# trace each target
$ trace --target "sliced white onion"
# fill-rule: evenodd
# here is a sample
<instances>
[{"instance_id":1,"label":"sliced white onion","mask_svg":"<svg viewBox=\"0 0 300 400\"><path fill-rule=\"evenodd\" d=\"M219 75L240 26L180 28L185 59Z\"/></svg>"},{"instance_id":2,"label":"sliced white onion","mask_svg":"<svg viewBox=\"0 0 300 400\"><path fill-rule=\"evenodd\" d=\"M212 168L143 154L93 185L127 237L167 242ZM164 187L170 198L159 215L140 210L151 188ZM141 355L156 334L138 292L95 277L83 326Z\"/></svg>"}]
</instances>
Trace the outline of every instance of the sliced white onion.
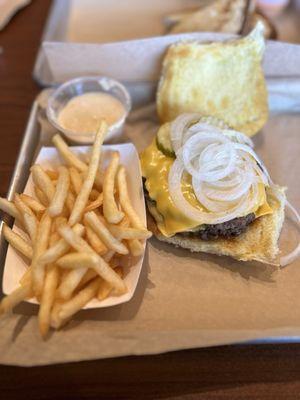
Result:
<instances>
[{"instance_id":1,"label":"sliced white onion","mask_svg":"<svg viewBox=\"0 0 300 400\"><path fill-rule=\"evenodd\" d=\"M253 142L249 137L242 133L231 129L227 129L229 130L223 130L222 132L225 136L229 137L232 141L237 142L235 143L245 144L251 147L252 148L254 147L254 143Z\"/></svg>"},{"instance_id":2,"label":"sliced white onion","mask_svg":"<svg viewBox=\"0 0 300 400\"><path fill-rule=\"evenodd\" d=\"M213 224L225 222L237 217L245 215L253 210L258 203L259 190L257 185L261 182L267 185L269 181L269 176L264 166L252 149L254 143L242 133L229 129L222 130L207 123L200 122L192 124L195 120L199 119L199 114L192 114L183 114L174 121L171 126L171 140L177 157L169 172L169 189L172 200L178 209L189 218L202 224ZM181 185L182 176L185 171L192 176L192 184L196 197L206 210L200 210L189 203L183 195Z\"/></svg>"},{"instance_id":3,"label":"sliced white onion","mask_svg":"<svg viewBox=\"0 0 300 400\"><path fill-rule=\"evenodd\" d=\"M171 125L171 139L173 148L176 153L178 149L182 147L183 132L184 134L185 132L187 127L194 121L201 118L201 114L197 113L186 113L181 115L174 120Z\"/></svg>"}]
</instances>

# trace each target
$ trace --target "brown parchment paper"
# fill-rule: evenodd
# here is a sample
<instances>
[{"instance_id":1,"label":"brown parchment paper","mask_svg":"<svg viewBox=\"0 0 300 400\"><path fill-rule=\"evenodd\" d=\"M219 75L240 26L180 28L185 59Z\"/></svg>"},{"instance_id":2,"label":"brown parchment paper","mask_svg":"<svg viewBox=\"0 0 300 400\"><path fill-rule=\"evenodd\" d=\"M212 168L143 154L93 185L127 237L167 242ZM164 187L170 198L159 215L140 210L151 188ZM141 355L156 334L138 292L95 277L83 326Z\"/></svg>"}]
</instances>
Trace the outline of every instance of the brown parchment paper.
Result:
<instances>
[{"instance_id":1,"label":"brown parchment paper","mask_svg":"<svg viewBox=\"0 0 300 400\"><path fill-rule=\"evenodd\" d=\"M281 270L263 264L238 262L229 258L203 254L197 254L162 243L153 238L148 242L143 268L134 298L127 304L110 308L81 311L70 324L60 331L52 333L46 342L39 337L36 313L38 308L27 304L19 305L13 314L0 320L0 363L4 364L30 366L127 355L151 354L175 350L232 343L267 337L300 336L300 260ZM297 209L300 205L299 173L300 169L300 128L299 95L292 89L290 98L288 86L296 87L298 81L284 80L270 83L270 104L275 111L262 131L254 137L256 151L264 161L274 181L288 187L288 198ZM140 150L150 142L157 123L150 106L150 112L134 112L128 122L124 140L132 140ZM287 215L280 243L283 253L289 251L296 242L299 234L296 226ZM280 103L284 104L284 110L290 106L293 113L280 113Z\"/></svg>"}]
</instances>

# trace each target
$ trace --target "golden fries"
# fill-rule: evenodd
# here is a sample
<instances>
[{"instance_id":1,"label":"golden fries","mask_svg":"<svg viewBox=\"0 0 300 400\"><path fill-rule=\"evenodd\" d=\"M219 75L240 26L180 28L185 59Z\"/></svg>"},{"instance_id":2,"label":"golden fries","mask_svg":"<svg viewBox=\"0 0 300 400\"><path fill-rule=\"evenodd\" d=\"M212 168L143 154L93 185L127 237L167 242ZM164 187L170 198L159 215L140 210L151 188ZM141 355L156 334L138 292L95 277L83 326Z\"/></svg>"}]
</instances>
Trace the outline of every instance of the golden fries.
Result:
<instances>
[{"instance_id":1,"label":"golden fries","mask_svg":"<svg viewBox=\"0 0 300 400\"><path fill-rule=\"evenodd\" d=\"M97 299L101 301L108 297L112 290L112 286L106 281L105 282L104 280L100 282L97 294ZM115 270L118 275L122 278L123 276L122 270L120 267L116 267Z\"/></svg>"},{"instance_id":2,"label":"golden fries","mask_svg":"<svg viewBox=\"0 0 300 400\"><path fill-rule=\"evenodd\" d=\"M76 250L79 252L93 253L95 262L94 261L93 267L99 274L102 278L110 283L115 289L117 293L122 293L126 292L126 287L124 283L114 271L107 263L107 262L96 253L94 251L87 243L87 242L78 235L68 226L63 226L65 227L60 227L59 232L64 239ZM83 273L81 277L84 275Z\"/></svg>"},{"instance_id":3,"label":"golden fries","mask_svg":"<svg viewBox=\"0 0 300 400\"><path fill-rule=\"evenodd\" d=\"M51 180L57 180L58 178L58 172L56 171L51 170L47 170L45 171L47 175L48 175Z\"/></svg>"},{"instance_id":4,"label":"golden fries","mask_svg":"<svg viewBox=\"0 0 300 400\"><path fill-rule=\"evenodd\" d=\"M70 299L72 295L76 288L77 288L88 270L84 267L76 269L74 269L67 274L66 275L61 281L61 282L57 290L57 297L60 299L66 300ZM98 274L94 271L96 276Z\"/></svg>"},{"instance_id":5,"label":"golden fries","mask_svg":"<svg viewBox=\"0 0 300 400\"><path fill-rule=\"evenodd\" d=\"M41 204L45 207L47 207L49 203L49 202L46 195L45 195L36 185L34 189L35 195L36 197Z\"/></svg>"},{"instance_id":6,"label":"golden fries","mask_svg":"<svg viewBox=\"0 0 300 400\"><path fill-rule=\"evenodd\" d=\"M32 248L29 243L28 243L19 235L13 231L6 225L4 225L3 228L3 233L5 238L9 244L30 260L32 259L33 252Z\"/></svg>"},{"instance_id":7,"label":"golden fries","mask_svg":"<svg viewBox=\"0 0 300 400\"><path fill-rule=\"evenodd\" d=\"M109 165L104 176L103 189L103 212L104 216L109 223L117 224L123 219L124 213L118 209L115 199L114 195L115 185L115 180L117 171L119 164L119 153L115 152L111 155L111 160Z\"/></svg>"},{"instance_id":8,"label":"golden fries","mask_svg":"<svg viewBox=\"0 0 300 400\"><path fill-rule=\"evenodd\" d=\"M103 193L100 193L96 200L92 201L87 207L86 205L84 212L86 212L94 210L100 207L103 203Z\"/></svg>"},{"instance_id":9,"label":"golden fries","mask_svg":"<svg viewBox=\"0 0 300 400\"><path fill-rule=\"evenodd\" d=\"M87 165L83 162L70 150L68 146L59 134L58 134L53 137L52 141L61 156L67 164L68 166L72 166L76 168L78 170L82 172L86 171L87 169Z\"/></svg>"},{"instance_id":10,"label":"golden fries","mask_svg":"<svg viewBox=\"0 0 300 400\"><path fill-rule=\"evenodd\" d=\"M86 213L84 217L84 221L91 227L107 247L108 248L120 254L128 254L128 250L125 245L113 236L97 215L92 211L87 213Z\"/></svg>"},{"instance_id":11,"label":"golden fries","mask_svg":"<svg viewBox=\"0 0 300 400\"><path fill-rule=\"evenodd\" d=\"M97 200L101 193L96 189L92 189L90 193L89 199L92 201L93 201ZM103 199L102 200L103 202Z\"/></svg>"},{"instance_id":12,"label":"golden fries","mask_svg":"<svg viewBox=\"0 0 300 400\"><path fill-rule=\"evenodd\" d=\"M35 184L46 196L48 201L51 202L55 192L55 187L52 181L40 165L37 164L32 167L31 166L32 177Z\"/></svg>"},{"instance_id":13,"label":"golden fries","mask_svg":"<svg viewBox=\"0 0 300 400\"><path fill-rule=\"evenodd\" d=\"M31 209L22 201L20 196L17 193L15 196L15 205L22 216L23 218L23 223L27 232L30 237L32 242L34 242L36 237L37 225L38 221L37 218Z\"/></svg>"},{"instance_id":14,"label":"golden fries","mask_svg":"<svg viewBox=\"0 0 300 400\"><path fill-rule=\"evenodd\" d=\"M141 243L138 239L131 239L133 240L128 240L128 245L130 249L131 254L136 257L141 255L142 253L143 255L144 248L143 250L143 245Z\"/></svg>"},{"instance_id":15,"label":"golden fries","mask_svg":"<svg viewBox=\"0 0 300 400\"><path fill-rule=\"evenodd\" d=\"M145 229L129 228L110 224L108 226L109 231L117 238L120 240L127 239L147 239L151 237L152 233L149 231Z\"/></svg>"},{"instance_id":16,"label":"golden fries","mask_svg":"<svg viewBox=\"0 0 300 400\"><path fill-rule=\"evenodd\" d=\"M97 235L93 230L93 229L88 226L86 228L86 234L87 240L92 248L94 249L96 253L102 256L103 255L107 252L107 248Z\"/></svg>"},{"instance_id":17,"label":"golden fries","mask_svg":"<svg viewBox=\"0 0 300 400\"><path fill-rule=\"evenodd\" d=\"M67 168L62 166L58 168L58 170L59 174L57 184L55 190L55 192L53 196L50 204L48 210L50 216L53 217L57 216L61 214L63 210L64 204L66 200L68 193L70 182L69 173Z\"/></svg>"},{"instance_id":18,"label":"golden fries","mask_svg":"<svg viewBox=\"0 0 300 400\"><path fill-rule=\"evenodd\" d=\"M69 170L71 184L75 194L78 195L81 189L82 183L82 178L77 169L73 167L70 167Z\"/></svg>"},{"instance_id":19,"label":"golden fries","mask_svg":"<svg viewBox=\"0 0 300 400\"><path fill-rule=\"evenodd\" d=\"M40 296L43 288L44 280L45 269L45 265L40 262L40 255L44 253L47 249L50 235L51 225L51 219L47 212L43 216L38 227L36 240L34 244L33 253L33 257L31 266L32 270L32 284L33 290L36 296Z\"/></svg>"},{"instance_id":20,"label":"golden fries","mask_svg":"<svg viewBox=\"0 0 300 400\"><path fill-rule=\"evenodd\" d=\"M1 301L0 310L0 314L9 312L10 311L17 305L24 300L32 296L31 284L27 283L26 285L20 287L15 290Z\"/></svg>"},{"instance_id":21,"label":"golden fries","mask_svg":"<svg viewBox=\"0 0 300 400\"><path fill-rule=\"evenodd\" d=\"M50 325L51 311L55 298L55 293L59 280L59 271L57 265L49 265L46 274L45 281L42 294L41 299L38 317L39 324L39 328L42 338L46 336L49 330Z\"/></svg>"},{"instance_id":22,"label":"golden fries","mask_svg":"<svg viewBox=\"0 0 300 400\"><path fill-rule=\"evenodd\" d=\"M45 338L50 328L58 329L66 323L93 298L101 301L112 295L123 295L127 290L121 265L127 269L133 264L132 257L141 255L144 249L143 241L152 236L134 210L129 198L124 167L119 165L119 153L113 152L108 168L104 171L98 170L103 164L100 159L102 142L107 128L106 123L102 121L86 164L73 152L58 134L53 138L53 142L67 166L60 165L54 170L45 169L40 165L33 165L31 169L35 198L26 194L16 194L13 202L0 198L0 209L17 219L21 224L24 231L30 237L30 242L4 224L3 229L4 237L10 245L28 259L29 266L19 281L20 286L0 302L0 313L8 312L21 302L34 296L40 304L38 315L38 325L41 336Z\"/></svg>"},{"instance_id":23,"label":"golden fries","mask_svg":"<svg viewBox=\"0 0 300 400\"><path fill-rule=\"evenodd\" d=\"M23 216L24 224L26 230L28 234L31 239L31 242L34 243L37 233L37 224L36 217L32 215L28 214L24 214Z\"/></svg>"},{"instance_id":24,"label":"golden fries","mask_svg":"<svg viewBox=\"0 0 300 400\"><path fill-rule=\"evenodd\" d=\"M128 192L126 177L126 173L125 169L122 165L119 169L117 176L118 187L119 199L122 209L124 210L128 217L133 227L136 228L140 229L145 230L146 228L144 224L139 217L131 204L130 198Z\"/></svg>"},{"instance_id":25,"label":"golden fries","mask_svg":"<svg viewBox=\"0 0 300 400\"><path fill-rule=\"evenodd\" d=\"M95 141L92 148L92 153L90 162L84 182L78 195L75 201L74 207L71 213L69 220L69 224L72 226L79 221L86 205L95 180L97 170L99 165L100 155L100 149L102 145L107 128L107 124L105 122L101 122L99 129L96 135Z\"/></svg>"},{"instance_id":26,"label":"golden fries","mask_svg":"<svg viewBox=\"0 0 300 400\"><path fill-rule=\"evenodd\" d=\"M72 299L64 303L61 307L58 313L58 317L62 320L66 319L70 317L80 310L94 297L97 292L100 282L100 278L96 278L91 282L83 289Z\"/></svg>"},{"instance_id":27,"label":"golden fries","mask_svg":"<svg viewBox=\"0 0 300 400\"><path fill-rule=\"evenodd\" d=\"M83 268L81 267L89 268L93 268L96 263L97 265L97 258L93 253L89 252L85 253L83 252L79 253L75 252L74 253L70 253L64 256L57 260L56 264L63 268L70 269Z\"/></svg>"},{"instance_id":28,"label":"golden fries","mask_svg":"<svg viewBox=\"0 0 300 400\"><path fill-rule=\"evenodd\" d=\"M16 206L15 207L14 203L4 198L0 197L0 210L1 210L7 214L20 221L22 220L22 217Z\"/></svg>"},{"instance_id":29,"label":"golden fries","mask_svg":"<svg viewBox=\"0 0 300 400\"><path fill-rule=\"evenodd\" d=\"M39 215L45 211L45 206L38 201L32 197L25 194L21 194L20 197L23 202L33 211Z\"/></svg>"},{"instance_id":30,"label":"golden fries","mask_svg":"<svg viewBox=\"0 0 300 400\"><path fill-rule=\"evenodd\" d=\"M70 246L62 237L58 242L54 244L49 248L48 248L44 254L42 254L39 260L39 263L44 265L56 262L57 259L61 257L69 251L70 247ZM73 228L73 230L77 235L82 236L84 232L84 228L81 224L76 224Z\"/></svg>"}]
</instances>

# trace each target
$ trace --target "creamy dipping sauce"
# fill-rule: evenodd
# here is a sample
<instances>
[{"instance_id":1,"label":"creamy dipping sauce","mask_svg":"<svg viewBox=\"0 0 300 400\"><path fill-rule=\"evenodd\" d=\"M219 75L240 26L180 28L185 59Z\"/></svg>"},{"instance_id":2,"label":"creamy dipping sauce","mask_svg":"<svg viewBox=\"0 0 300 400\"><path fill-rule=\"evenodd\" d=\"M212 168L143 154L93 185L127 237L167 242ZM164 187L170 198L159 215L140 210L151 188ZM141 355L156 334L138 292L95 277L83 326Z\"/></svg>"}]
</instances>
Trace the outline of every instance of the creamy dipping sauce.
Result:
<instances>
[{"instance_id":1,"label":"creamy dipping sauce","mask_svg":"<svg viewBox=\"0 0 300 400\"><path fill-rule=\"evenodd\" d=\"M91 92L85 94L76 96L69 101L59 114L58 119L59 124L65 129L78 133L93 133L97 131L101 119L105 119L108 125L111 126L123 117L125 113L125 109L122 103L114 97L106 93L100 92Z\"/></svg>"}]
</instances>

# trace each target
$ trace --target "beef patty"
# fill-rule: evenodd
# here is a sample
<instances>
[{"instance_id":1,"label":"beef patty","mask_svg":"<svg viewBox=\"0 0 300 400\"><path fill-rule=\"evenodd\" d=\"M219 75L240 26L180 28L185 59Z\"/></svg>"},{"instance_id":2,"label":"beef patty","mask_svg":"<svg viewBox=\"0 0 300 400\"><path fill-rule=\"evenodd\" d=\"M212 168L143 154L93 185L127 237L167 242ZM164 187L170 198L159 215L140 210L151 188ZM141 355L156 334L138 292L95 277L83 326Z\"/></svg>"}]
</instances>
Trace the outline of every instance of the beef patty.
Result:
<instances>
[{"instance_id":1,"label":"beef patty","mask_svg":"<svg viewBox=\"0 0 300 400\"><path fill-rule=\"evenodd\" d=\"M239 217L223 223L215 224L208 225L208 224L199 226L199 229L192 231L178 233L178 235L193 237L198 237L203 240L212 240L220 238L224 238L228 239L236 237L240 235L245 232L249 224L251 224L255 219L255 213L251 213L243 217ZM144 191L147 202L151 203L154 207L156 204L156 202L150 198L149 194L144 183ZM143 184L145 181L143 178Z\"/></svg>"},{"instance_id":2,"label":"beef patty","mask_svg":"<svg viewBox=\"0 0 300 400\"><path fill-rule=\"evenodd\" d=\"M249 224L251 224L255 219L255 213L251 213L243 217L238 217L223 223L208 225L204 225L199 228L201 229L191 232L184 232L179 234L186 236L198 237L203 240L211 240L216 239L221 237L228 239L238 236L245 232Z\"/></svg>"}]
</instances>

